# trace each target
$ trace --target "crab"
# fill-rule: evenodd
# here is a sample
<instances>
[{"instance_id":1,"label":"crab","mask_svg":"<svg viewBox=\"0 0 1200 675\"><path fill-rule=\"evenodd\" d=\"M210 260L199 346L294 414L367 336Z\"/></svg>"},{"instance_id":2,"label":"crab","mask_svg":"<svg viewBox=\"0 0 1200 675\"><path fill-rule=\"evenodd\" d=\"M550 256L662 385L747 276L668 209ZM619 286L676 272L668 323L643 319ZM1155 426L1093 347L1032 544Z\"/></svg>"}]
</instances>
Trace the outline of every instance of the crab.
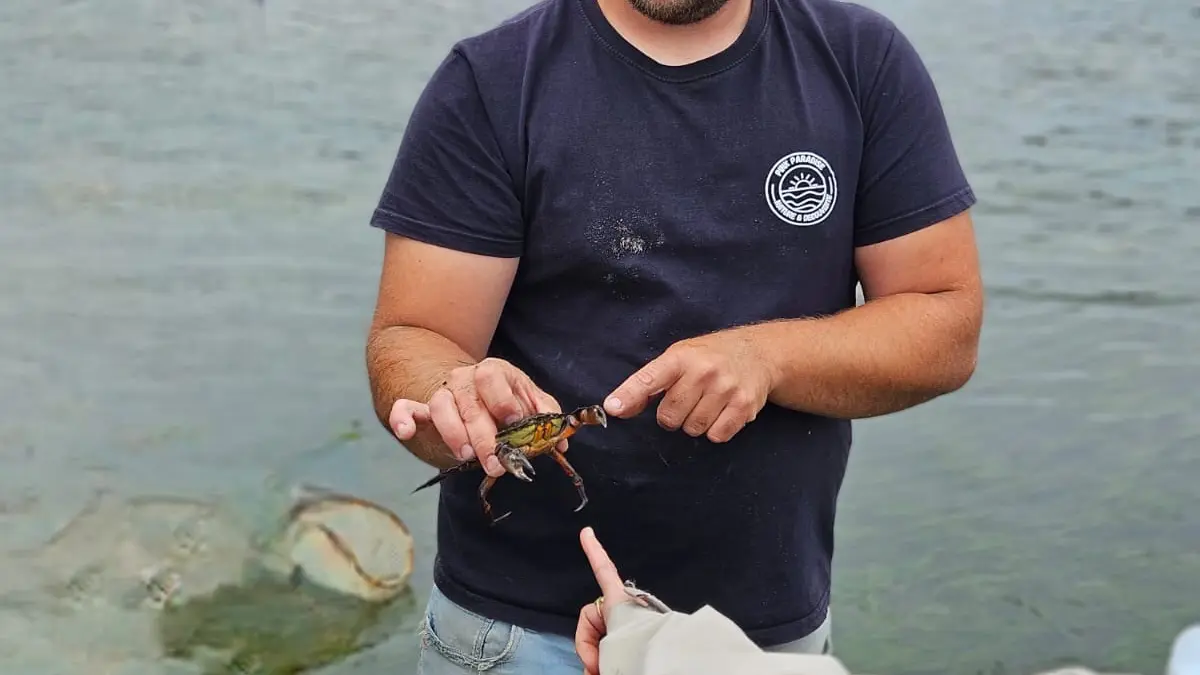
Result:
<instances>
[{"instance_id":1,"label":"crab","mask_svg":"<svg viewBox=\"0 0 1200 675\"><path fill-rule=\"evenodd\" d=\"M588 502L583 480L557 447L558 443L574 435L581 426L607 426L607 417L602 407L597 404L578 408L568 413L538 413L518 420L497 431L495 454L506 472L525 482L532 482L535 472L530 459L549 453L571 479L580 498L580 504L574 511L580 511ZM413 493L439 483L454 473L481 468L479 461L474 459L445 469L415 489ZM487 496L498 478L489 475L484 478L479 487L479 496L485 516L492 518L492 509ZM492 525L511 515L511 511L491 520Z\"/></svg>"}]
</instances>

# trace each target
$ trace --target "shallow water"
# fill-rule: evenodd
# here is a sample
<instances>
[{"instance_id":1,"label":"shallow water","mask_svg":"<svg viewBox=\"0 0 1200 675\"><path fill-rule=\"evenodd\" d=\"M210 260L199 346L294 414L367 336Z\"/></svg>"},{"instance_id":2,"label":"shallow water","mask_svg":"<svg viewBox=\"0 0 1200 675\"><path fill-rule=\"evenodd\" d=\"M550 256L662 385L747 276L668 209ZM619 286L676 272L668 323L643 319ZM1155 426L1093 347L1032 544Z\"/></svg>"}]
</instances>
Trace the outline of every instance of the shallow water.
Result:
<instances>
[{"instance_id":1,"label":"shallow water","mask_svg":"<svg viewBox=\"0 0 1200 675\"><path fill-rule=\"evenodd\" d=\"M518 10L525 2L270 0L262 7L248 0L10 0L0 5L0 327L0 540L9 552L36 547L86 506L95 489L215 501L253 514L270 507L264 481L309 481L377 500L399 512L418 534L417 606L428 590L435 492L406 495L423 470L373 425L362 362L362 341L375 293L380 235L366 225L416 94L451 42ZM874 0L915 41L938 81L964 161L980 196L977 218L990 299L979 374L963 392L907 413L860 424L839 518L834 609L838 653L857 671L894 674L1023 672L1079 658L1097 668L1160 672L1170 638L1188 621L1200 619L1200 517L1194 508L1200 419L1193 411L1200 369L1200 92L1200 6L1189 2ZM125 673L194 672L148 660L157 646L142 631L116 629L111 608L92 605L55 614L51 599L23 593L21 602L0 603L0 661L28 673L84 673L79 654L101 645ZM404 629L383 645L327 669L335 673L370 664L399 673L411 668L415 639ZM20 560L0 557L5 589L35 582ZM362 419L366 440L309 453Z\"/></svg>"}]
</instances>

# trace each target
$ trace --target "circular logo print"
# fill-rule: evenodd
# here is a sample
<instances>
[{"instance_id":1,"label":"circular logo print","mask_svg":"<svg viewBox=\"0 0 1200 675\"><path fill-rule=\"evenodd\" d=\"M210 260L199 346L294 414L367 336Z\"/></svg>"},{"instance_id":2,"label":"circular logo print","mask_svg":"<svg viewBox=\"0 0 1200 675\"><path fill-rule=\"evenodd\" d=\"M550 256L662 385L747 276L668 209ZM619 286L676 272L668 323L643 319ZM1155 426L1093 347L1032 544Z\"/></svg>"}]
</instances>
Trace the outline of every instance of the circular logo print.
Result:
<instances>
[{"instance_id":1,"label":"circular logo print","mask_svg":"<svg viewBox=\"0 0 1200 675\"><path fill-rule=\"evenodd\" d=\"M831 212L836 202L837 194L836 178L829 164L823 157L811 152L794 152L780 159L772 168L767 177L765 188L766 199L772 212L783 221L798 226L810 226L823 222Z\"/></svg>"}]
</instances>

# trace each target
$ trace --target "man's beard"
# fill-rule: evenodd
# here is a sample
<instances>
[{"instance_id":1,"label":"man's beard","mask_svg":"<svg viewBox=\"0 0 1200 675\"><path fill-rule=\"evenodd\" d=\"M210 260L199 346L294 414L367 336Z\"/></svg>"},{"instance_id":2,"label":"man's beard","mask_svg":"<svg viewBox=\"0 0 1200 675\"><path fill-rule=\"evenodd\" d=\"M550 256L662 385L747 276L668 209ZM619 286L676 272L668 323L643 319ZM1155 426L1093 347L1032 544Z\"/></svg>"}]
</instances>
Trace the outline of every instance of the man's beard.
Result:
<instances>
[{"instance_id":1,"label":"man's beard","mask_svg":"<svg viewBox=\"0 0 1200 675\"><path fill-rule=\"evenodd\" d=\"M629 0L630 4L640 13L650 19L664 24L675 25L685 25L695 23L711 17L726 4L729 0Z\"/></svg>"}]
</instances>

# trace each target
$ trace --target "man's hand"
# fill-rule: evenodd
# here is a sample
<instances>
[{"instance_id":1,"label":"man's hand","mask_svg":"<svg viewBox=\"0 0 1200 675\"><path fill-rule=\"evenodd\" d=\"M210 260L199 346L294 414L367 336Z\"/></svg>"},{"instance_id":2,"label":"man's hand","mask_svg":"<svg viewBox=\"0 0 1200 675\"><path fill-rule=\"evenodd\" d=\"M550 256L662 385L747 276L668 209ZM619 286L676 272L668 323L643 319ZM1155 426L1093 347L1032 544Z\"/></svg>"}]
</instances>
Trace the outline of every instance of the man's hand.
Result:
<instances>
[{"instance_id":1,"label":"man's hand","mask_svg":"<svg viewBox=\"0 0 1200 675\"><path fill-rule=\"evenodd\" d=\"M581 545L589 561L603 598L603 611L594 603L590 603L581 609L575 637L576 651L585 667L585 675L599 675L599 643L607 633L607 618L611 607L622 602L633 602L625 591L623 582L616 567L594 534L592 528L583 528L580 534Z\"/></svg>"},{"instance_id":2,"label":"man's hand","mask_svg":"<svg viewBox=\"0 0 1200 675\"><path fill-rule=\"evenodd\" d=\"M764 405L777 377L776 369L755 346L752 340L740 329L729 329L678 342L627 379L605 401L606 412L619 418L628 418L641 413L653 396L666 392L658 408L657 419L661 426L670 430L682 429L693 438L705 435L712 442L721 443L729 440L748 423L754 420Z\"/></svg>"},{"instance_id":3,"label":"man's hand","mask_svg":"<svg viewBox=\"0 0 1200 675\"><path fill-rule=\"evenodd\" d=\"M416 433L418 425L432 422L445 444L459 461L478 459L489 476L501 476L505 471L495 456L495 436L498 428L531 414L547 412L562 412L558 402L536 386L526 374L502 359L487 358L477 364L456 368L450 372L444 385L433 393L428 404L403 398L394 403L389 418L389 426L400 441L410 440ZM566 451L566 440L558 448Z\"/></svg>"}]
</instances>

